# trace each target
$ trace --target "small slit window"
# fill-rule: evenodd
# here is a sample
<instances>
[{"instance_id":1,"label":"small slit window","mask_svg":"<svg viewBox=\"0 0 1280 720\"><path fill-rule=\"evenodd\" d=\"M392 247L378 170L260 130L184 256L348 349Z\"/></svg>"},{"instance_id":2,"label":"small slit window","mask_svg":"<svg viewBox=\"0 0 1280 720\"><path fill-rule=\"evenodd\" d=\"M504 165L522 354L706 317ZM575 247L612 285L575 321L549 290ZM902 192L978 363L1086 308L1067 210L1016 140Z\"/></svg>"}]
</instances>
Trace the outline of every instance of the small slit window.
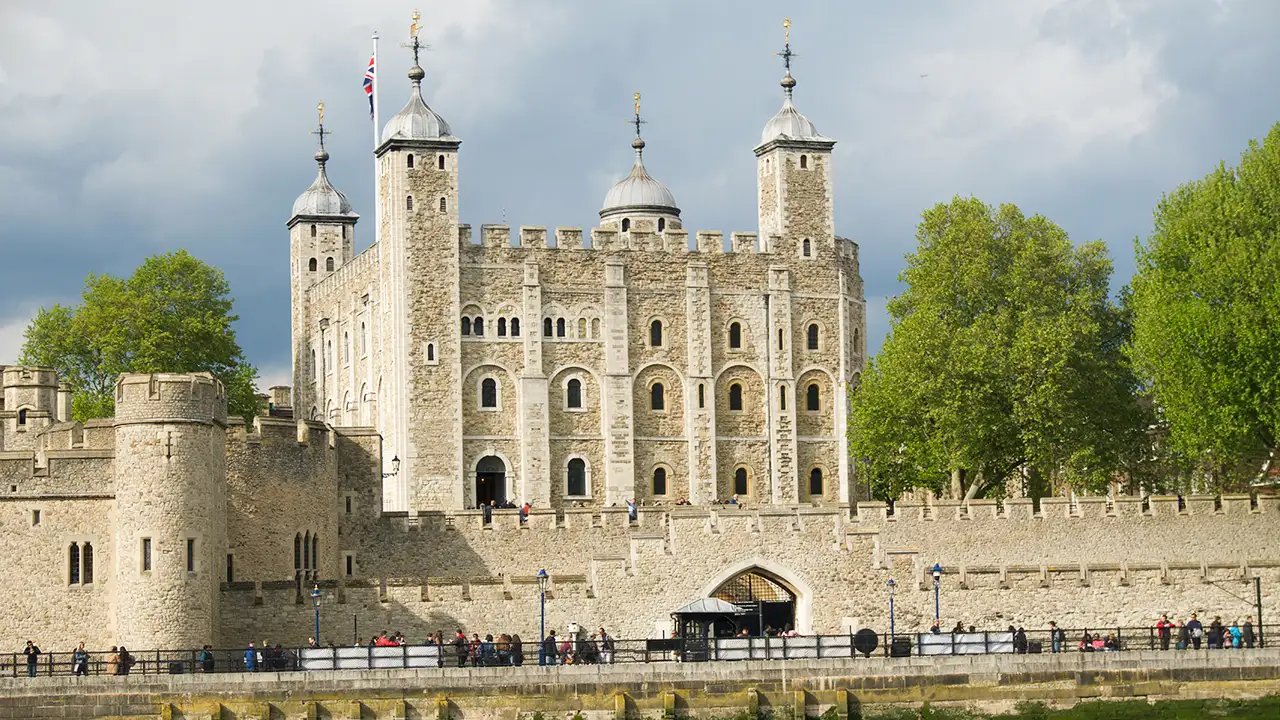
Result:
<instances>
[{"instance_id":1,"label":"small slit window","mask_svg":"<svg viewBox=\"0 0 1280 720\"><path fill-rule=\"evenodd\" d=\"M859 346L860 342L859 333L859 329L855 328L853 331L852 341L853 339L853 352L857 355L860 351Z\"/></svg>"},{"instance_id":2,"label":"small slit window","mask_svg":"<svg viewBox=\"0 0 1280 720\"><path fill-rule=\"evenodd\" d=\"M811 241L807 238L802 241L802 257L811 257L812 252L811 245Z\"/></svg>"},{"instance_id":3,"label":"small slit window","mask_svg":"<svg viewBox=\"0 0 1280 720\"><path fill-rule=\"evenodd\" d=\"M433 343L428 343L427 348L427 362L433 362L436 360L435 353L435 348Z\"/></svg>"},{"instance_id":4,"label":"small slit window","mask_svg":"<svg viewBox=\"0 0 1280 720\"><path fill-rule=\"evenodd\" d=\"M438 169L443 170L445 169L445 155L438 155Z\"/></svg>"},{"instance_id":5,"label":"small slit window","mask_svg":"<svg viewBox=\"0 0 1280 720\"><path fill-rule=\"evenodd\" d=\"M17 425L27 425L27 409L21 409L18 412Z\"/></svg>"},{"instance_id":6,"label":"small slit window","mask_svg":"<svg viewBox=\"0 0 1280 720\"><path fill-rule=\"evenodd\" d=\"M729 347L732 349L741 349L742 345L742 336L741 325L737 321L730 324L728 333L729 343Z\"/></svg>"},{"instance_id":7,"label":"small slit window","mask_svg":"<svg viewBox=\"0 0 1280 720\"><path fill-rule=\"evenodd\" d=\"M586 469L585 461L580 458L573 458L567 463L566 494L569 496L575 496L579 497L587 495Z\"/></svg>"},{"instance_id":8,"label":"small slit window","mask_svg":"<svg viewBox=\"0 0 1280 720\"><path fill-rule=\"evenodd\" d=\"M582 409L582 381L576 378L568 380L566 391L566 406L570 409Z\"/></svg>"},{"instance_id":9,"label":"small slit window","mask_svg":"<svg viewBox=\"0 0 1280 720\"><path fill-rule=\"evenodd\" d=\"M650 345L655 348L663 346L663 326L661 320L652 320L650 327Z\"/></svg>"},{"instance_id":10,"label":"small slit window","mask_svg":"<svg viewBox=\"0 0 1280 720\"><path fill-rule=\"evenodd\" d=\"M142 538L140 545L140 564L142 572L152 572L152 542L151 538Z\"/></svg>"},{"instance_id":11,"label":"small slit window","mask_svg":"<svg viewBox=\"0 0 1280 720\"><path fill-rule=\"evenodd\" d=\"M82 563L82 571L81 576L82 584L92 584L94 581L94 553L92 544L89 542L85 542L81 551Z\"/></svg>"},{"instance_id":12,"label":"small slit window","mask_svg":"<svg viewBox=\"0 0 1280 720\"><path fill-rule=\"evenodd\" d=\"M326 271L332 271L335 269L335 265L334 258L331 256L326 258Z\"/></svg>"},{"instance_id":13,"label":"small slit window","mask_svg":"<svg viewBox=\"0 0 1280 720\"><path fill-rule=\"evenodd\" d=\"M444 196L439 199L439 212L443 213L447 212L447 200Z\"/></svg>"},{"instance_id":14,"label":"small slit window","mask_svg":"<svg viewBox=\"0 0 1280 720\"><path fill-rule=\"evenodd\" d=\"M68 562L69 574L68 583L74 585L81 583L81 557L80 548L77 543L72 542L69 547Z\"/></svg>"},{"instance_id":15,"label":"small slit window","mask_svg":"<svg viewBox=\"0 0 1280 720\"><path fill-rule=\"evenodd\" d=\"M628 232L631 226L631 222L629 218L623 218L621 225L621 230L624 232Z\"/></svg>"},{"instance_id":16,"label":"small slit window","mask_svg":"<svg viewBox=\"0 0 1280 720\"><path fill-rule=\"evenodd\" d=\"M354 557L350 554L345 554L345 575L348 577L352 577L354 573Z\"/></svg>"},{"instance_id":17,"label":"small slit window","mask_svg":"<svg viewBox=\"0 0 1280 720\"><path fill-rule=\"evenodd\" d=\"M310 258L308 265L309 271L314 272L318 270L318 263L316 258Z\"/></svg>"},{"instance_id":18,"label":"small slit window","mask_svg":"<svg viewBox=\"0 0 1280 720\"><path fill-rule=\"evenodd\" d=\"M234 554L226 554L226 582L235 582L234 577Z\"/></svg>"},{"instance_id":19,"label":"small slit window","mask_svg":"<svg viewBox=\"0 0 1280 720\"><path fill-rule=\"evenodd\" d=\"M316 224L310 224L310 237L314 238L317 237L317 228Z\"/></svg>"},{"instance_id":20,"label":"small slit window","mask_svg":"<svg viewBox=\"0 0 1280 720\"><path fill-rule=\"evenodd\" d=\"M807 350L818 350L820 345L820 331L819 326L816 324L810 324L807 328Z\"/></svg>"},{"instance_id":21,"label":"small slit window","mask_svg":"<svg viewBox=\"0 0 1280 720\"><path fill-rule=\"evenodd\" d=\"M705 384L701 382L698 386L698 406L700 409L705 408Z\"/></svg>"},{"instance_id":22,"label":"small slit window","mask_svg":"<svg viewBox=\"0 0 1280 720\"><path fill-rule=\"evenodd\" d=\"M407 168L412 169L415 167L415 159L413 154L408 154L406 158L406 164Z\"/></svg>"},{"instance_id":23,"label":"small slit window","mask_svg":"<svg viewBox=\"0 0 1280 720\"><path fill-rule=\"evenodd\" d=\"M819 497L824 494L824 489L823 474L821 468L813 468L810 473L809 484L809 495Z\"/></svg>"},{"instance_id":24,"label":"small slit window","mask_svg":"<svg viewBox=\"0 0 1280 720\"><path fill-rule=\"evenodd\" d=\"M196 570L196 541L193 537L186 540L186 569L188 573L194 573Z\"/></svg>"},{"instance_id":25,"label":"small slit window","mask_svg":"<svg viewBox=\"0 0 1280 720\"><path fill-rule=\"evenodd\" d=\"M486 378L482 381L481 388L481 407L488 409L496 409L498 406L498 392L496 380L492 378Z\"/></svg>"},{"instance_id":26,"label":"small slit window","mask_svg":"<svg viewBox=\"0 0 1280 720\"><path fill-rule=\"evenodd\" d=\"M729 407L730 411L743 411L743 389L741 384L735 383L729 386L728 391Z\"/></svg>"},{"instance_id":27,"label":"small slit window","mask_svg":"<svg viewBox=\"0 0 1280 720\"><path fill-rule=\"evenodd\" d=\"M41 510L37 509L31 510L31 525L34 527L40 525L41 521Z\"/></svg>"},{"instance_id":28,"label":"small slit window","mask_svg":"<svg viewBox=\"0 0 1280 720\"><path fill-rule=\"evenodd\" d=\"M665 218L658 218L657 228L659 232L663 232L666 226L665 222Z\"/></svg>"},{"instance_id":29,"label":"small slit window","mask_svg":"<svg viewBox=\"0 0 1280 720\"><path fill-rule=\"evenodd\" d=\"M814 383L807 386L806 391L806 409L812 412L816 412L821 409L820 392L819 384Z\"/></svg>"},{"instance_id":30,"label":"small slit window","mask_svg":"<svg viewBox=\"0 0 1280 720\"><path fill-rule=\"evenodd\" d=\"M801 169L807 169L808 165L807 156L802 154L799 159L799 164Z\"/></svg>"},{"instance_id":31,"label":"small slit window","mask_svg":"<svg viewBox=\"0 0 1280 720\"><path fill-rule=\"evenodd\" d=\"M779 392L779 409L783 411L787 410L787 392L785 386L779 386L778 390Z\"/></svg>"},{"instance_id":32,"label":"small slit window","mask_svg":"<svg viewBox=\"0 0 1280 720\"><path fill-rule=\"evenodd\" d=\"M746 468L738 467L734 473L734 478L733 493L737 495L744 495L748 494L748 474Z\"/></svg>"},{"instance_id":33,"label":"small slit window","mask_svg":"<svg viewBox=\"0 0 1280 720\"><path fill-rule=\"evenodd\" d=\"M667 474L667 470L661 466L654 469L652 479L652 494L656 496L664 496L668 494Z\"/></svg>"},{"instance_id":34,"label":"small slit window","mask_svg":"<svg viewBox=\"0 0 1280 720\"><path fill-rule=\"evenodd\" d=\"M657 411L661 411L665 410L665 389L662 383L654 383L650 389L650 402L651 410Z\"/></svg>"},{"instance_id":35,"label":"small slit window","mask_svg":"<svg viewBox=\"0 0 1280 720\"><path fill-rule=\"evenodd\" d=\"M405 206L407 211L413 212L413 196L406 196Z\"/></svg>"},{"instance_id":36,"label":"small slit window","mask_svg":"<svg viewBox=\"0 0 1280 720\"><path fill-rule=\"evenodd\" d=\"M784 336L783 331L780 327L777 332L777 339L778 349L780 350L784 349Z\"/></svg>"}]
</instances>

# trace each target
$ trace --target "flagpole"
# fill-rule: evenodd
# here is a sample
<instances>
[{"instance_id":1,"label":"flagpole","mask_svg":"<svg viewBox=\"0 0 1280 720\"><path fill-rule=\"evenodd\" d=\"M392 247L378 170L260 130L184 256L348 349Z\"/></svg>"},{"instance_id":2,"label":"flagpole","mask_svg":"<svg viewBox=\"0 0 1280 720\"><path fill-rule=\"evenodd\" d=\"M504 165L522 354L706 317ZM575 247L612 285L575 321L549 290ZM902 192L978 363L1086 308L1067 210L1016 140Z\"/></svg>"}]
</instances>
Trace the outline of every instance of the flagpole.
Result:
<instances>
[{"instance_id":1,"label":"flagpole","mask_svg":"<svg viewBox=\"0 0 1280 720\"><path fill-rule=\"evenodd\" d=\"M378 35L376 29L372 35L373 47L374 73L372 99L373 111L373 148L375 153L379 145L380 137L379 106L378 97L381 71L377 61ZM378 159L375 154L374 158L375 184L375 195L374 199L375 207L375 244L380 240L381 214L380 176L378 164Z\"/></svg>"}]
</instances>

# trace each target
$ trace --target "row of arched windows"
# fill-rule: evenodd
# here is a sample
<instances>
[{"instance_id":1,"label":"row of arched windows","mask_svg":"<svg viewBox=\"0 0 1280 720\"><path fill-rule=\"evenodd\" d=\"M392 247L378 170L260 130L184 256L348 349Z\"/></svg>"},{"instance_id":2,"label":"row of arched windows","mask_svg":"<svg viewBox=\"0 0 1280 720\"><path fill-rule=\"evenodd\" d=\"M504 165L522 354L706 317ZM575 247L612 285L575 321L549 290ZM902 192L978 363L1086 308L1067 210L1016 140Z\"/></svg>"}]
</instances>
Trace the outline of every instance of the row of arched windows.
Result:
<instances>
[{"instance_id":1,"label":"row of arched windows","mask_svg":"<svg viewBox=\"0 0 1280 720\"><path fill-rule=\"evenodd\" d=\"M93 584L94 568L93 564L94 558L93 545L89 542L80 543L71 542L68 549L68 582L72 585Z\"/></svg>"},{"instance_id":2,"label":"row of arched windows","mask_svg":"<svg viewBox=\"0 0 1280 720\"><path fill-rule=\"evenodd\" d=\"M558 318L546 317L543 321L543 337L551 337L564 338L569 336L570 332L574 328L571 322L562 317ZM599 339L601 326L598 318L579 317L576 322L576 332L573 336L577 339Z\"/></svg>"},{"instance_id":3,"label":"row of arched windows","mask_svg":"<svg viewBox=\"0 0 1280 720\"><path fill-rule=\"evenodd\" d=\"M406 167L409 169L415 169L415 157L412 153L406 155ZM441 170L445 169L445 156L442 154L438 156L437 163L437 167Z\"/></svg>"},{"instance_id":4,"label":"row of arched windows","mask_svg":"<svg viewBox=\"0 0 1280 720\"><path fill-rule=\"evenodd\" d=\"M621 232L629 232L631 228L631 220L628 218L623 218L621 222ZM665 231L665 218L659 218L657 222L657 231L661 232Z\"/></svg>"},{"instance_id":5,"label":"row of arched windows","mask_svg":"<svg viewBox=\"0 0 1280 720\"><path fill-rule=\"evenodd\" d=\"M821 411L821 389L819 383L814 382L809 384L804 388L805 410L813 412ZM740 383L734 382L729 385L727 391L727 398L730 411L742 411L744 407L744 389ZM666 388L662 382L655 382L650 387L650 409L654 411L665 411L665 394ZM780 410L787 410L786 391L785 386L780 386ZM704 387L701 383L698 388L699 400L699 407L704 407Z\"/></svg>"},{"instance_id":6,"label":"row of arched windows","mask_svg":"<svg viewBox=\"0 0 1280 720\"><path fill-rule=\"evenodd\" d=\"M309 583L318 580L318 535L308 532L296 534L294 544L294 567L296 580L303 583Z\"/></svg>"},{"instance_id":7,"label":"row of arched windows","mask_svg":"<svg viewBox=\"0 0 1280 720\"><path fill-rule=\"evenodd\" d=\"M566 462L565 477L565 496L572 498L590 497L590 474L588 465L583 458L573 457ZM650 491L653 496L666 496L670 493L671 471L666 466L659 464L652 469ZM734 471L732 492L736 495L745 496L750 494L749 470L744 466L738 466ZM809 471L808 486L809 496L819 497L825 494L825 482L822 468L814 467Z\"/></svg>"},{"instance_id":8,"label":"row of arched windows","mask_svg":"<svg viewBox=\"0 0 1280 720\"><path fill-rule=\"evenodd\" d=\"M333 257L326 257L326 271L332 272L335 268L335 261ZM318 267L317 259L313 257L309 260L308 269L312 272L317 272Z\"/></svg>"},{"instance_id":9,"label":"row of arched windows","mask_svg":"<svg viewBox=\"0 0 1280 720\"><path fill-rule=\"evenodd\" d=\"M466 336L484 337L486 324L483 316L469 317L464 315L461 320L461 335ZM501 337L520 337L521 333L519 318L513 318L499 317L496 322L496 336Z\"/></svg>"}]
</instances>

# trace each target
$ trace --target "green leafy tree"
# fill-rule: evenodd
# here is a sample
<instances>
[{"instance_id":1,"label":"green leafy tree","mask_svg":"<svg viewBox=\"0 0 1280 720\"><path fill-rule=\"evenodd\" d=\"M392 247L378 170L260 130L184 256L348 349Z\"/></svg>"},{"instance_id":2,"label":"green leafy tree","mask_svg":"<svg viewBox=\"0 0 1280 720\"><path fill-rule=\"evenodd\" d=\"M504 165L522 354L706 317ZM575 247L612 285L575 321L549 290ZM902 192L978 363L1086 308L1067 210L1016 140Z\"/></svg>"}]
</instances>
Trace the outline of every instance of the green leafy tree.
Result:
<instances>
[{"instance_id":1,"label":"green leafy tree","mask_svg":"<svg viewBox=\"0 0 1280 720\"><path fill-rule=\"evenodd\" d=\"M1145 243L1136 242L1138 270L1133 282L1134 336L1130 354L1150 389L1162 418L1168 423L1171 443L1179 452L1205 465L1213 476L1231 473L1243 463L1265 457L1262 473L1269 469L1280 435L1280 126L1276 124L1262 143L1251 142L1236 168L1222 164L1205 178L1183 185L1163 198L1156 210L1154 231Z\"/></svg>"},{"instance_id":2,"label":"green leafy tree","mask_svg":"<svg viewBox=\"0 0 1280 720\"><path fill-rule=\"evenodd\" d=\"M114 412L113 384L121 372L211 372L226 385L230 413L251 416L260 408L255 386L258 371L245 360L231 327L237 316L233 314L229 287L222 272L183 251L150 257L127 279L91 273L86 279L81 304L75 307L58 305L41 309L26 330L21 359L23 363L54 367L74 387L72 417L78 420L111 416Z\"/></svg>"},{"instance_id":3,"label":"green leafy tree","mask_svg":"<svg viewBox=\"0 0 1280 720\"><path fill-rule=\"evenodd\" d=\"M1121 350L1130 331L1125 311L1109 299L1110 261L1101 242L1074 247L1063 230L1041 216L1025 217L1013 204L992 208L973 198L958 198L925 211L917 233L918 247L900 278L908 289L888 303L892 330L880 353L870 362L852 397L850 446L881 495L893 496L914 488L941 490L965 480L966 496L1000 495L1006 482L1021 478L1024 469L1048 473L1076 487L1101 488L1122 464L1125 451L1143 438L1143 413L1135 398L1136 381Z\"/></svg>"}]
</instances>

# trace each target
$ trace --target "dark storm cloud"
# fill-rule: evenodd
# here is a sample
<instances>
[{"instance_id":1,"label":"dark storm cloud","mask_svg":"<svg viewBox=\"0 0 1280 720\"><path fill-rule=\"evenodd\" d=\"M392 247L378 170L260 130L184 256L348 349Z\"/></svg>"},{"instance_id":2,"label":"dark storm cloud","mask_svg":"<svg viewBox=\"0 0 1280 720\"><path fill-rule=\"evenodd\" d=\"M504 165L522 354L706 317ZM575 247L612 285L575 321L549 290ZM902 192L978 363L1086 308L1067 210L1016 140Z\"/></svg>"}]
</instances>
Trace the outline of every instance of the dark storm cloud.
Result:
<instances>
[{"instance_id":1,"label":"dark storm cloud","mask_svg":"<svg viewBox=\"0 0 1280 720\"><path fill-rule=\"evenodd\" d=\"M652 2L645 4L497 0L430 4L423 2L427 98L462 139L461 207L463 222L592 226L603 193L630 167L630 95L642 91L648 169L674 190L690 229L754 230L754 146L764 123L779 107L781 14L793 17L798 106L837 145L836 231L860 242L874 341L885 333L884 298L898 291L897 277L921 209L959 193L1018 205L1059 222L1078 240L1104 238L1116 259L1118 285L1132 272L1132 239L1149 231L1151 210L1161 193L1232 158L1280 117L1273 76L1280 54L1270 30L1280 25L1280 2L991 0L987 2ZM38 305L74 299L87 271L126 273L149 254L184 247L226 270L236 296L241 343L273 382L284 380L288 356L287 218L292 201L312 180L314 105L324 98L332 130L330 176L361 212L360 246L372 242L372 132L360 87L372 29L381 30L381 113L388 118L407 98L407 53L399 48L410 3L301 2L189 4L17 1L0 6L0 282L0 362L13 359L26 320Z\"/></svg>"}]
</instances>

